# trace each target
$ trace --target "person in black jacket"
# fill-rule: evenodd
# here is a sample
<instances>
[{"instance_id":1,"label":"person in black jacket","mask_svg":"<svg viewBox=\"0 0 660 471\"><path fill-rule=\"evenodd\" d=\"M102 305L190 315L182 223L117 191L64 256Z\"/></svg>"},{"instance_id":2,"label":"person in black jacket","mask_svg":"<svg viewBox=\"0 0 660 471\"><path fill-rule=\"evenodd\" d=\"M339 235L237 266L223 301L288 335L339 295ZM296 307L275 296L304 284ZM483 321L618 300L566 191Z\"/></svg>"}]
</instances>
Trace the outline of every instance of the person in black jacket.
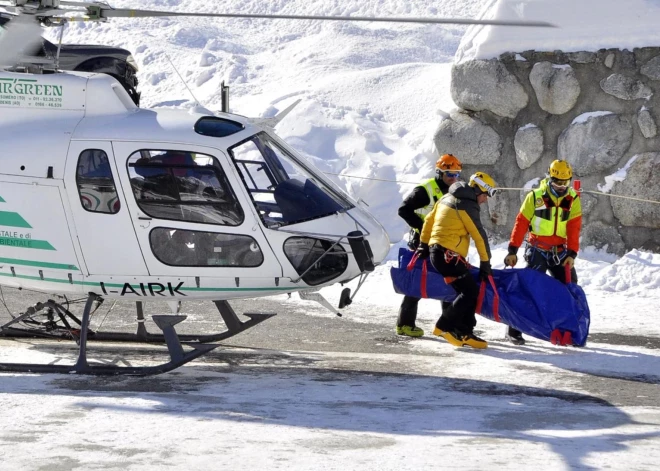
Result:
<instances>
[{"instance_id":1,"label":"person in black jacket","mask_svg":"<svg viewBox=\"0 0 660 471\"><path fill-rule=\"evenodd\" d=\"M462 168L462 164L459 159L450 154L444 154L436 161L436 173L435 177L422 182L411 191L406 197L398 210L398 215L405 220L410 227L409 248L414 251L418 248L421 230L423 226L426 215L431 212L435 204L442 196L448 192L449 187L459 179ZM423 337L424 331L415 325L419 299L411 296L404 296L399 312L396 329L396 334L414 337ZM449 303L442 302L442 308L444 312Z\"/></svg>"}]
</instances>

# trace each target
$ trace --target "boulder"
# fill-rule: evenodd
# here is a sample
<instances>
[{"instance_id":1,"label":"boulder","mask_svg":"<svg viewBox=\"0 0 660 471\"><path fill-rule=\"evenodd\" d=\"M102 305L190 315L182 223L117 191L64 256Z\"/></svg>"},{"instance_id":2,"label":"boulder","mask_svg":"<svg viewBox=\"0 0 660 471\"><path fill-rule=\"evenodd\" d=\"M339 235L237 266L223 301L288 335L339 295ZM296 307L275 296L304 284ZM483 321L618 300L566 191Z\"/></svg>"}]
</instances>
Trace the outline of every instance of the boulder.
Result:
<instances>
[{"instance_id":1,"label":"boulder","mask_svg":"<svg viewBox=\"0 0 660 471\"><path fill-rule=\"evenodd\" d=\"M451 117L442 121L434 136L434 141L437 149L442 149L443 153L451 153L457 156L464 164L487 165L492 165L500 158L502 151L502 141L497 132L487 125L465 113L453 112Z\"/></svg>"},{"instance_id":2,"label":"boulder","mask_svg":"<svg viewBox=\"0 0 660 471\"><path fill-rule=\"evenodd\" d=\"M653 80L660 80L660 56L656 56L648 61L645 65L641 67L640 72L647 77Z\"/></svg>"},{"instance_id":3,"label":"boulder","mask_svg":"<svg viewBox=\"0 0 660 471\"><path fill-rule=\"evenodd\" d=\"M645 138L654 138L657 134L657 127L654 119L649 110L643 108L638 112L637 119L638 124L642 133Z\"/></svg>"},{"instance_id":4,"label":"boulder","mask_svg":"<svg viewBox=\"0 0 660 471\"><path fill-rule=\"evenodd\" d=\"M580 242L582 247L593 246L598 249L605 248L606 252L619 255L623 255L626 251L624 242L621 236L614 227L605 224L599 221L595 221L581 229L581 238Z\"/></svg>"},{"instance_id":5,"label":"boulder","mask_svg":"<svg viewBox=\"0 0 660 471\"><path fill-rule=\"evenodd\" d=\"M568 65L558 65L547 62L541 62L534 64L529 77L530 82L536 94L537 100L541 109L549 113L558 115L566 113L575 106L581 91L580 85L573 68Z\"/></svg>"},{"instance_id":6,"label":"boulder","mask_svg":"<svg viewBox=\"0 0 660 471\"><path fill-rule=\"evenodd\" d=\"M656 152L650 152L639 155L635 161L628 167L626 178L622 181L615 183L612 191L612 195L622 195L637 198L636 200L623 198L611 197L611 203L615 217L625 226L633 226L660 229L660 204L638 200L660 201L660 154Z\"/></svg>"},{"instance_id":7,"label":"boulder","mask_svg":"<svg viewBox=\"0 0 660 471\"><path fill-rule=\"evenodd\" d=\"M528 96L524 89L513 74L511 74L499 60L475 60L453 65L452 69L451 92L452 98L456 105L466 110L477 111L488 110L502 117L515 118L520 110L526 107L528 103Z\"/></svg>"},{"instance_id":8,"label":"boulder","mask_svg":"<svg viewBox=\"0 0 660 471\"><path fill-rule=\"evenodd\" d=\"M524 169L528 168L536 162L542 155L544 142L543 137L543 131L538 127L534 125L528 125L519 128L515 135L514 142L514 147L516 155L516 160L520 169Z\"/></svg>"},{"instance_id":9,"label":"boulder","mask_svg":"<svg viewBox=\"0 0 660 471\"><path fill-rule=\"evenodd\" d=\"M580 115L560 134L558 142L558 158L567 160L573 167L575 173L579 176L590 175L607 169L619 161L631 144L633 135L632 124L625 118L615 114L602 114L597 112Z\"/></svg>"},{"instance_id":10,"label":"boulder","mask_svg":"<svg viewBox=\"0 0 660 471\"><path fill-rule=\"evenodd\" d=\"M613 74L600 81L600 86L603 91L611 95L624 100L648 99L654 94L651 89L639 80L634 79L620 74Z\"/></svg>"}]
</instances>

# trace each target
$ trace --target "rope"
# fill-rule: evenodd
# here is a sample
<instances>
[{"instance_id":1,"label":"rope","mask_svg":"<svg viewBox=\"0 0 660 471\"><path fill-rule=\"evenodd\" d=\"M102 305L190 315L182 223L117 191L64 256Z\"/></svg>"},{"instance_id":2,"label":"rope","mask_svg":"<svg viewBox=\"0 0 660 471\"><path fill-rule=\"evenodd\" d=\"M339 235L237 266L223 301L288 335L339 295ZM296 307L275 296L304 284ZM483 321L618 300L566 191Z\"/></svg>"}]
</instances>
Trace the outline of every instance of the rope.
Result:
<instances>
[{"instance_id":1,"label":"rope","mask_svg":"<svg viewBox=\"0 0 660 471\"><path fill-rule=\"evenodd\" d=\"M638 198L629 196L612 194L591 190L587 190L579 189L578 193L585 192L583 193L595 194L610 197L627 199L655 204L660 204L660 201ZM349 178L387 182L406 184L419 184L419 182L412 182L397 180L375 178L341 174L335 173L324 172L325 174ZM497 187L497 190L512 191L522 191L527 189L523 188L507 187Z\"/></svg>"},{"instance_id":2,"label":"rope","mask_svg":"<svg viewBox=\"0 0 660 471\"><path fill-rule=\"evenodd\" d=\"M612 194L591 190L585 190L581 189L576 191L581 194L582 192L591 194L595 194L610 197L627 199L655 204L660 204L660 201L651 200L622 195ZM499 187L496 189L501 190L514 191L518 191L527 190L524 188L513 188Z\"/></svg>"}]
</instances>

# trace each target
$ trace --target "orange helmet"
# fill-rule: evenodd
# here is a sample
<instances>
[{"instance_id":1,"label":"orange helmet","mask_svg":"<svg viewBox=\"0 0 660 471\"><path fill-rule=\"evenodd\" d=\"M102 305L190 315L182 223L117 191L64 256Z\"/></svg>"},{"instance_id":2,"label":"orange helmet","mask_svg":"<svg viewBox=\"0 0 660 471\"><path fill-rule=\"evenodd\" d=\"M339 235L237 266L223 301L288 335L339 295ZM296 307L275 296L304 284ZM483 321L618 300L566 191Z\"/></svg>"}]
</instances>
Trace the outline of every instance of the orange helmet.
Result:
<instances>
[{"instance_id":1,"label":"orange helmet","mask_svg":"<svg viewBox=\"0 0 660 471\"><path fill-rule=\"evenodd\" d=\"M441 172L449 171L450 172L460 172L462 169L462 163L454 155L450 154L444 154L437 160L436 165L436 169Z\"/></svg>"}]
</instances>

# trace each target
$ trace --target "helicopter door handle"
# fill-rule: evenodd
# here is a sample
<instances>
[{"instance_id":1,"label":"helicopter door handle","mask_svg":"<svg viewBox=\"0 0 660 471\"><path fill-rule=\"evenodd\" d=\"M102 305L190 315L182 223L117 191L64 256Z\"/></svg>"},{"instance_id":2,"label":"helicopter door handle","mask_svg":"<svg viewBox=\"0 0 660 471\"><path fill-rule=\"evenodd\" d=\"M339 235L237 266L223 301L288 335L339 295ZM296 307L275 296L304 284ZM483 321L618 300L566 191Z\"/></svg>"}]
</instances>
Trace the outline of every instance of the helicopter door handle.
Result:
<instances>
[{"instance_id":1,"label":"helicopter door handle","mask_svg":"<svg viewBox=\"0 0 660 471\"><path fill-rule=\"evenodd\" d=\"M138 218L139 220L150 221L152 220L152 218L147 216L138 216Z\"/></svg>"}]
</instances>

